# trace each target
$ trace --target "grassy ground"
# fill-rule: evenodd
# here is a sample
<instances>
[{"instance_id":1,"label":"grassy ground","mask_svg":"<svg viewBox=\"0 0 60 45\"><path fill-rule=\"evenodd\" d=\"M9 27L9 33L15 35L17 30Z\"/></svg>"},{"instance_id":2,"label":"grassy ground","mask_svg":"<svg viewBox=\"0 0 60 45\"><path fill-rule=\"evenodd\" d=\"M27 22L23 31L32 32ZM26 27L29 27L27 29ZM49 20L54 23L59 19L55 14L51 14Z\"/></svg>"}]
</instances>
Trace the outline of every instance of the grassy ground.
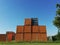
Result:
<instances>
[{"instance_id":1,"label":"grassy ground","mask_svg":"<svg viewBox=\"0 0 60 45\"><path fill-rule=\"evenodd\" d=\"M59 41L58 43L55 42L51 43L53 42L49 43L51 42L45 43L41 43L37 42L31 43L27 42L23 42L19 43L20 42L0 42L0 45L60 45Z\"/></svg>"}]
</instances>

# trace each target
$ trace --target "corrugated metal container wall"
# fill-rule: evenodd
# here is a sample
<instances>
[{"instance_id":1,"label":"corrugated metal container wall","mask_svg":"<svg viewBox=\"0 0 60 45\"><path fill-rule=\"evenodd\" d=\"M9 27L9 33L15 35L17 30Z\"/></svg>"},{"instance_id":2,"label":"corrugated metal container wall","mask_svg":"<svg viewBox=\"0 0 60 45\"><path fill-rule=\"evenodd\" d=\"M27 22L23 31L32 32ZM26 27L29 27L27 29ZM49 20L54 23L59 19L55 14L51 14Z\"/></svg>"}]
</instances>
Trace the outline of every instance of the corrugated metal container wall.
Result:
<instances>
[{"instance_id":1,"label":"corrugated metal container wall","mask_svg":"<svg viewBox=\"0 0 60 45\"><path fill-rule=\"evenodd\" d=\"M41 41L42 40L41 33L38 33L38 40Z\"/></svg>"},{"instance_id":2,"label":"corrugated metal container wall","mask_svg":"<svg viewBox=\"0 0 60 45\"><path fill-rule=\"evenodd\" d=\"M36 32L37 34L39 32L38 27L39 26L32 26L32 33Z\"/></svg>"},{"instance_id":3,"label":"corrugated metal container wall","mask_svg":"<svg viewBox=\"0 0 60 45\"><path fill-rule=\"evenodd\" d=\"M24 26L24 30L25 34L26 32L30 32L31 34L31 26Z\"/></svg>"},{"instance_id":4,"label":"corrugated metal container wall","mask_svg":"<svg viewBox=\"0 0 60 45\"><path fill-rule=\"evenodd\" d=\"M10 34L7 35L7 40L10 41L12 41L12 35Z\"/></svg>"},{"instance_id":5,"label":"corrugated metal container wall","mask_svg":"<svg viewBox=\"0 0 60 45\"><path fill-rule=\"evenodd\" d=\"M24 41L31 41L31 33L24 33Z\"/></svg>"},{"instance_id":6,"label":"corrugated metal container wall","mask_svg":"<svg viewBox=\"0 0 60 45\"><path fill-rule=\"evenodd\" d=\"M6 33L7 37L7 41L10 41L15 40L15 33L13 32L8 32Z\"/></svg>"},{"instance_id":7,"label":"corrugated metal container wall","mask_svg":"<svg viewBox=\"0 0 60 45\"><path fill-rule=\"evenodd\" d=\"M32 41L39 41L38 38L38 33L32 33Z\"/></svg>"},{"instance_id":8,"label":"corrugated metal container wall","mask_svg":"<svg viewBox=\"0 0 60 45\"><path fill-rule=\"evenodd\" d=\"M46 42L47 40L47 35L45 34L41 34L41 40L42 42Z\"/></svg>"},{"instance_id":9,"label":"corrugated metal container wall","mask_svg":"<svg viewBox=\"0 0 60 45\"><path fill-rule=\"evenodd\" d=\"M0 34L0 41L6 41L6 34Z\"/></svg>"},{"instance_id":10,"label":"corrugated metal container wall","mask_svg":"<svg viewBox=\"0 0 60 45\"><path fill-rule=\"evenodd\" d=\"M25 24L23 25L33 25L31 23L31 19L25 19Z\"/></svg>"},{"instance_id":11,"label":"corrugated metal container wall","mask_svg":"<svg viewBox=\"0 0 60 45\"><path fill-rule=\"evenodd\" d=\"M38 39L42 42L46 42L47 41L47 37L46 34L38 34L40 35Z\"/></svg>"},{"instance_id":12,"label":"corrugated metal container wall","mask_svg":"<svg viewBox=\"0 0 60 45\"><path fill-rule=\"evenodd\" d=\"M23 33L19 33L21 34L17 33L15 39L18 43L18 41L23 41Z\"/></svg>"},{"instance_id":13,"label":"corrugated metal container wall","mask_svg":"<svg viewBox=\"0 0 60 45\"><path fill-rule=\"evenodd\" d=\"M39 32L46 32L46 26L39 26Z\"/></svg>"},{"instance_id":14,"label":"corrugated metal container wall","mask_svg":"<svg viewBox=\"0 0 60 45\"><path fill-rule=\"evenodd\" d=\"M17 26L17 28L16 33L21 32L23 32L23 26Z\"/></svg>"}]
</instances>

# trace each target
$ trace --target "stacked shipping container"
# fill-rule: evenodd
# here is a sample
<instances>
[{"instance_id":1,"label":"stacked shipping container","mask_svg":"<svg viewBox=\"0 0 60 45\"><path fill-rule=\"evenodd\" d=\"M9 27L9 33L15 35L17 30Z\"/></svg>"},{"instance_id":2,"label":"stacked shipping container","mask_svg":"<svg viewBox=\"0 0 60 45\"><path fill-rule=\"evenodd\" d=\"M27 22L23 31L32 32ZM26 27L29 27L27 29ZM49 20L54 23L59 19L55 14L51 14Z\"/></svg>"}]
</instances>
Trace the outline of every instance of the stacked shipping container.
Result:
<instances>
[{"instance_id":1,"label":"stacked shipping container","mask_svg":"<svg viewBox=\"0 0 60 45\"><path fill-rule=\"evenodd\" d=\"M46 42L47 40L46 30L46 26L38 26L38 24L37 19L36 21L37 17L35 20L32 21L32 19L25 19L25 21L24 26L17 26L17 28L15 40L18 41L42 41ZM33 24L31 23L35 23ZM36 26L35 24L36 23Z\"/></svg>"},{"instance_id":2,"label":"stacked shipping container","mask_svg":"<svg viewBox=\"0 0 60 45\"><path fill-rule=\"evenodd\" d=\"M25 24L24 29L24 33L31 33L31 26L26 26Z\"/></svg>"},{"instance_id":3,"label":"stacked shipping container","mask_svg":"<svg viewBox=\"0 0 60 45\"><path fill-rule=\"evenodd\" d=\"M23 33L16 33L15 41L16 39L17 43L19 41L23 41Z\"/></svg>"},{"instance_id":4,"label":"stacked shipping container","mask_svg":"<svg viewBox=\"0 0 60 45\"><path fill-rule=\"evenodd\" d=\"M38 27L39 26L32 26L32 33L38 33L39 32Z\"/></svg>"},{"instance_id":5,"label":"stacked shipping container","mask_svg":"<svg viewBox=\"0 0 60 45\"><path fill-rule=\"evenodd\" d=\"M32 24L32 20L28 18L29 19L25 19L25 21L24 25L27 26L29 25L30 27Z\"/></svg>"},{"instance_id":6,"label":"stacked shipping container","mask_svg":"<svg viewBox=\"0 0 60 45\"><path fill-rule=\"evenodd\" d=\"M47 41L47 37L46 30L46 26L39 26L39 30L41 37L41 41Z\"/></svg>"},{"instance_id":7,"label":"stacked shipping container","mask_svg":"<svg viewBox=\"0 0 60 45\"><path fill-rule=\"evenodd\" d=\"M23 31L24 27L22 26L17 26L17 29L15 39L17 41L23 41Z\"/></svg>"},{"instance_id":8,"label":"stacked shipping container","mask_svg":"<svg viewBox=\"0 0 60 45\"><path fill-rule=\"evenodd\" d=\"M24 41L31 41L31 33L24 33Z\"/></svg>"}]
</instances>

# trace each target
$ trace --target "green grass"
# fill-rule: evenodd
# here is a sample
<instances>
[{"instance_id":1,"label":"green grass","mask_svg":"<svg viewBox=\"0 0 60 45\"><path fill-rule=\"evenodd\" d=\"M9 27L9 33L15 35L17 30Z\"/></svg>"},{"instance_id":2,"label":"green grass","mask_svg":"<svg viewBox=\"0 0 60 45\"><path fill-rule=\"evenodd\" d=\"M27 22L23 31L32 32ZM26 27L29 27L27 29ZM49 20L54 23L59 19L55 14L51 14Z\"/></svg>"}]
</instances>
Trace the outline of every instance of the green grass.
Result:
<instances>
[{"instance_id":1,"label":"green grass","mask_svg":"<svg viewBox=\"0 0 60 45\"><path fill-rule=\"evenodd\" d=\"M60 43L58 42L48 42L44 43L36 42L20 42L22 43L18 42L0 42L0 45L60 45Z\"/></svg>"}]
</instances>

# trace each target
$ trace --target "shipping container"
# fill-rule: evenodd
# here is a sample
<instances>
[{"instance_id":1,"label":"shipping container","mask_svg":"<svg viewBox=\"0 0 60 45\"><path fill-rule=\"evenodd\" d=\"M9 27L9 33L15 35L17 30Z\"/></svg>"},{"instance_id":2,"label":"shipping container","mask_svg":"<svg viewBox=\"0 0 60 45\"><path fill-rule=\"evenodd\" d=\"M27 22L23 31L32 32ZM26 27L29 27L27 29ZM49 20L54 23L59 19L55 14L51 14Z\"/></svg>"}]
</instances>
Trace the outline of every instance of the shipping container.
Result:
<instances>
[{"instance_id":1,"label":"shipping container","mask_svg":"<svg viewBox=\"0 0 60 45\"><path fill-rule=\"evenodd\" d=\"M32 33L32 41L39 41L38 38L38 33Z\"/></svg>"},{"instance_id":2,"label":"shipping container","mask_svg":"<svg viewBox=\"0 0 60 45\"><path fill-rule=\"evenodd\" d=\"M23 33L24 26L17 26L16 33L21 32Z\"/></svg>"},{"instance_id":3,"label":"shipping container","mask_svg":"<svg viewBox=\"0 0 60 45\"><path fill-rule=\"evenodd\" d=\"M33 26L36 25L38 26L38 18L32 18L32 24Z\"/></svg>"},{"instance_id":4,"label":"shipping container","mask_svg":"<svg viewBox=\"0 0 60 45\"><path fill-rule=\"evenodd\" d=\"M23 41L23 33L18 34L20 33L16 33L15 40L15 41L19 42L17 41Z\"/></svg>"},{"instance_id":5,"label":"shipping container","mask_svg":"<svg viewBox=\"0 0 60 45\"><path fill-rule=\"evenodd\" d=\"M40 35L39 40L42 42L46 42L47 40L47 35L45 34L38 34Z\"/></svg>"},{"instance_id":6,"label":"shipping container","mask_svg":"<svg viewBox=\"0 0 60 45\"><path fill-rule=\"evenodd\" d=\"M24 32L31 32L31 26L24 26Z\"/></svg>"},{"instance_id":7,"label":"shipping container","mask_svg":"<svg viewBox=\"0 0 60 45\"><path fill-rule=\"evenodd\" d=\"M38 27L39 26L32 26L32 32L34 33L35 32L39 32Z\"/></svg>"},{"instance_id":8,"label":"shipping container","mask_svg":"<svg viewBox=\"0 0 60 45\"><path fill-rule=\"evenodd\" d=\"M15 40L15 33L13 32L6 32L7 38L6 37L7 41L9 41Z\"/></svg>"},{"instance_id":9,"label":"shipping container","mask_svg":"<svg viewBox=\"0 0 60 45\"><path fill-rule=\"evenodd\" d=\"M39 32L46 32L46 26L39 26Z\"/></svg>"},{"instance_id":10,"label":"shipping container","mask_svg":"<svg viewBox=\"0 0 60 45\"><path fill-rule=\"evenodd\" d=\"M5 43L6 39L6 34L0 34L0 41L4 41Z\"/></svg>"},{"instance_id":11,"label":"shipping container","mask_svg":"<svg viewBox=\"0 0 60 45\"><path fill-rule=\"evenodd\" d=\"M29 19L25 19L25 21L24 25L32 25L31 22L32 20L28 18Z\"/></svg>"},{"instance_id":12,"label":"shipping container","mask_svg":"<svg viewBox=\"0 0 60 45\"><path fill-rule=\"evenodd\" d=\"M24 33L24 41L31 41L31 33Z\"/></svg>"}]
</instances>

